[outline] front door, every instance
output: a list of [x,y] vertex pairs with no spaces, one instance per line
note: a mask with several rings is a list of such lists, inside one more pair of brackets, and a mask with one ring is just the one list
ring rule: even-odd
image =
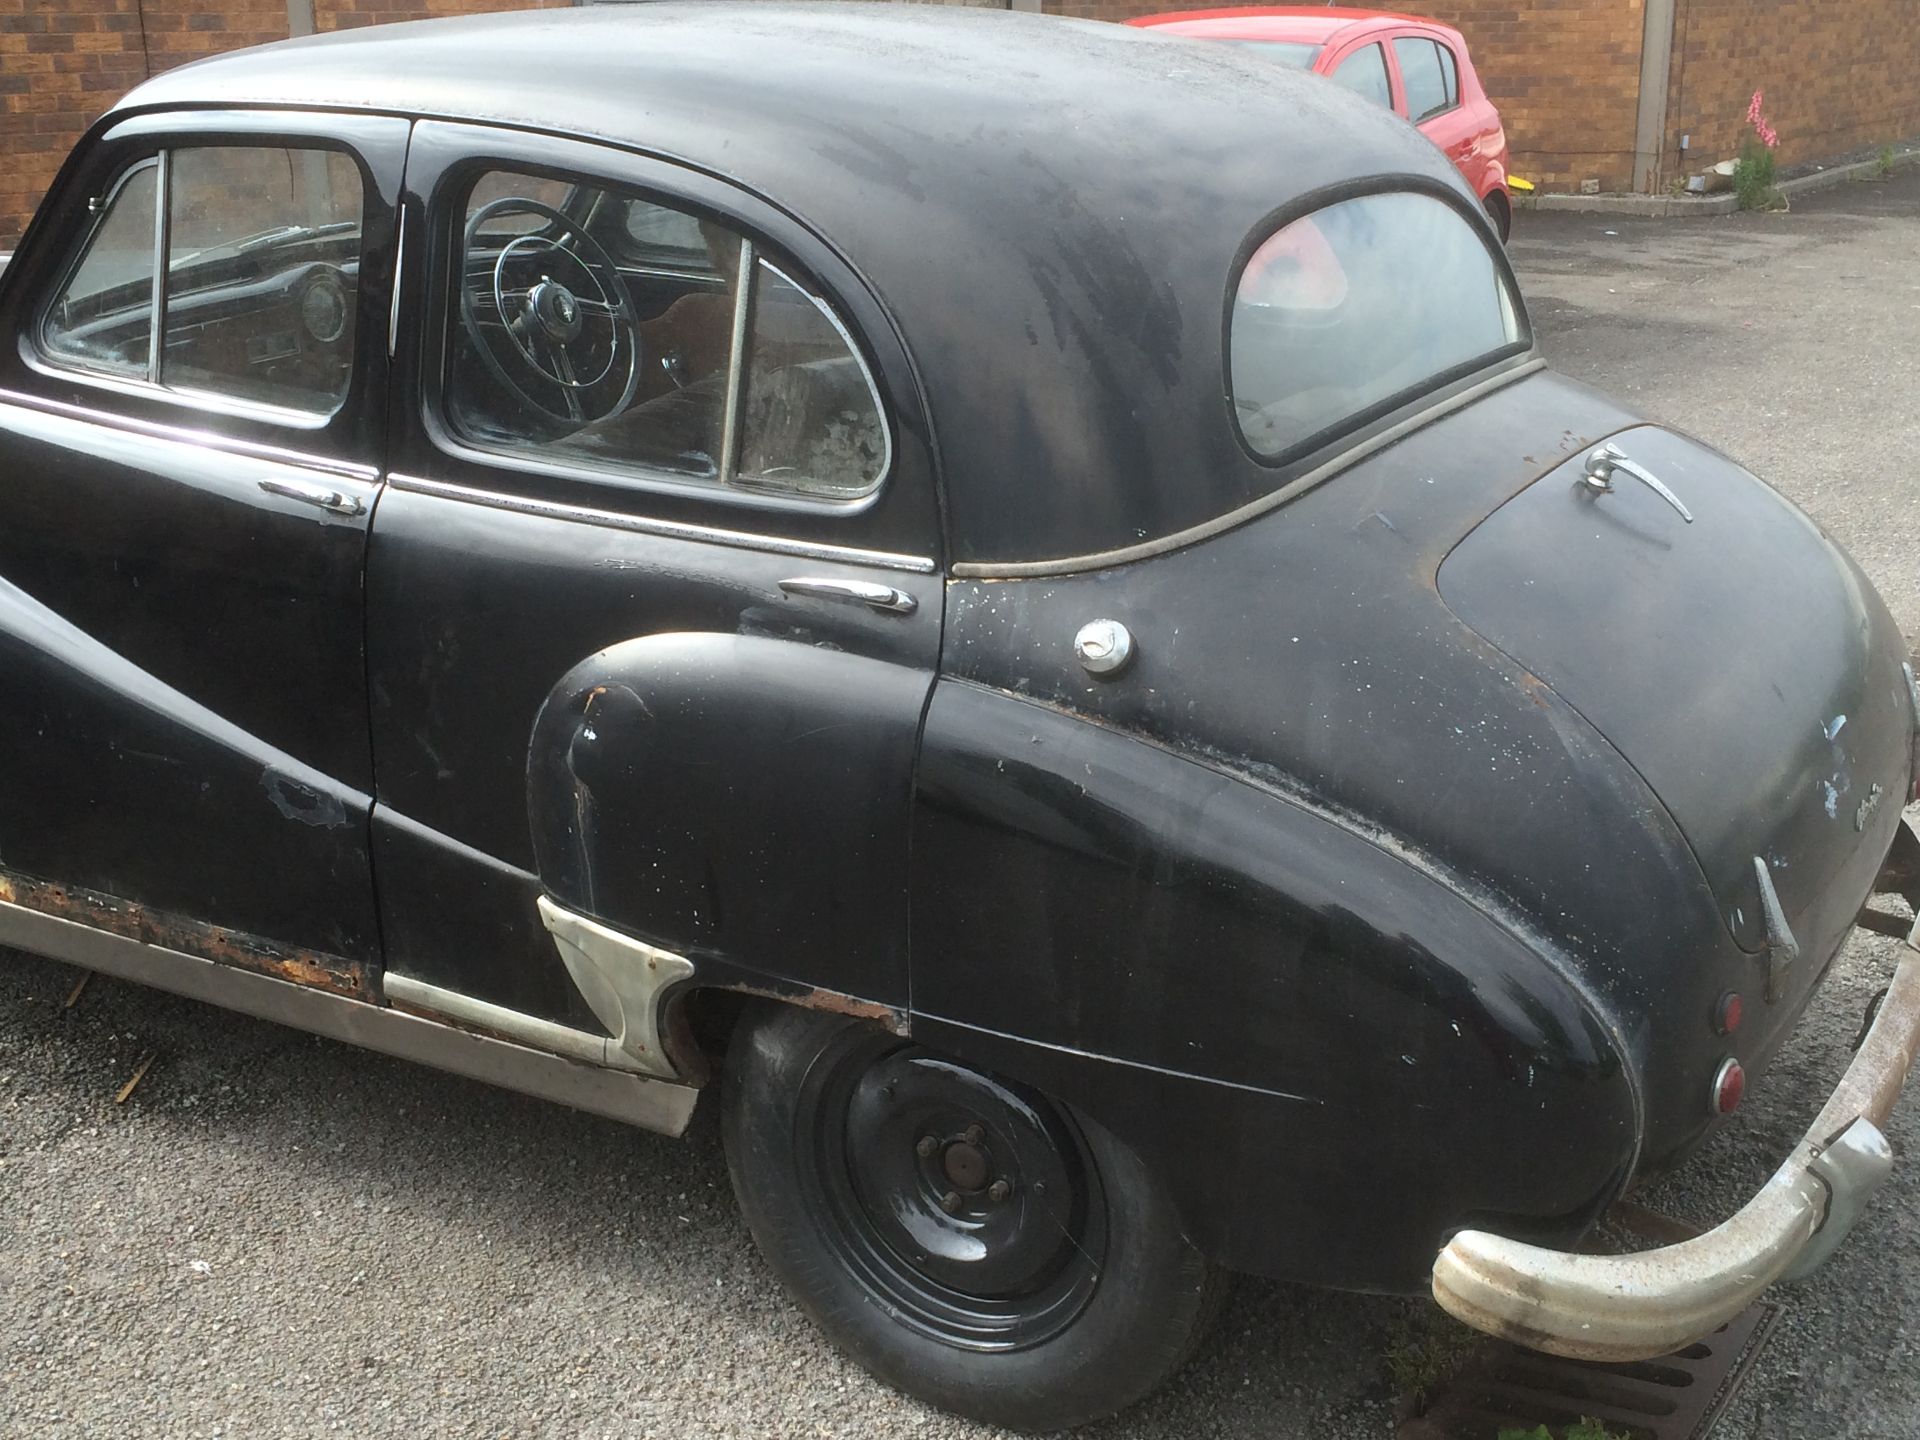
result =
[[876,303],[830,249],[779,208],[709,178],[599,146],[423,121],[410,149],[406,205],[426,219],[402,280],[404,391],[420,398],[396,412],[392,480],[374,527],[369,565],[370,657],[376,773],[375,854],[392,997],[524,1035],[549,1036],[526,1018],[592,1032],[592,1013],[542,923],[541,899],[692,960],[705,981],[779,990],[817,987],[900,1009],[907,1000],[907,826],[915,745],[938,653],[942,605],[933,486],[908,368]]
[[0,649],[0,898],[158,944],[349,993],[371,993],[379,956],[367,836],[372,775],[366,711],[362,582],[366,537],[380,482],[394,207],[409,126],[402,120],[199,112],[129,119],[92,142],[15,261],[0,298]]

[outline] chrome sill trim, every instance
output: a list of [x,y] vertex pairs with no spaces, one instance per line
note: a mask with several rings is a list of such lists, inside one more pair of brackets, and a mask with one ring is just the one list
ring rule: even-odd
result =
[[388,970],[381,981],[388,1002],[441,1016],[459,1025],[478,1027],[527,1046],[595,1066],[641,1073],[647,1068],[620,1050],[615,1040],[550,1021]]
[[1370,436],[1277,489],[1216,518],[1160,538],[1092,554],[1029,562],[956,562],[949,568],[954,579],[1009,579],[1063,576],[1107,569],[1183,549],[1236,528],[1275,509],[1417,431],[1498,390],[1547,368],[1547,360],[1536,355],[1453,393],[1393,425]]
[[202,430],[132,417],[23,392],[0,389],[0,403],[144,435],[157,439],[239,454],[273,463],[282,463],[375,484],[381,478],[377,467],[323,457]]
[[516,496],[450,483],[391,473],[387,482],[394,489],[540,517],[593,525],[668,538],[716,544],[795,557],[923,574],[935,573],[937,566],[932,558],[782,538],[681,522],[643,518],[589,507]]
[[209,961],[0,901],[0,944],[510,1089],[669,1135],[679,1136],[688,1125],[700,1093],[693,1088],[620,1070],[609,1070],[391,1009]]

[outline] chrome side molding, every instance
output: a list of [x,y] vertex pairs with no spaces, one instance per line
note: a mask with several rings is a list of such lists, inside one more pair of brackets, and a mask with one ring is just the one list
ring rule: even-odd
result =
[[430,1019],[225,965],[0,901],[0,944],[521,1092],[672,1136],[684,1132],[700,1095],[696,1089],[622,1069],[586,1064],[566,1056],[461,1029]]
[[660,1035],[661,999],[667,990],[692,976],[695,966],[683,956],[649,945],[568,910],[541,895],[537,903],[541,920],[553,937],[563,963],[591,1009],[610,1033],[605,1062],[670,1079],[682,1079],[665,1051]]

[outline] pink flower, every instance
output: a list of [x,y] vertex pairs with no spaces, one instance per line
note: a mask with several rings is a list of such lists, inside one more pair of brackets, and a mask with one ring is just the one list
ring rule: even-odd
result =
[[1763,144],[1770,149],[1777,148],[1779,141],[1777,131],[1766,121],[1763,111],[1764,91],[1756,90],[1752,96],[1746,118]]

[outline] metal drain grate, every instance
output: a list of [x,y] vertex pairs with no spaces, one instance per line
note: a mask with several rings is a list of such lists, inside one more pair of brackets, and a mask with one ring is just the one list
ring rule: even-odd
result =
[[1778,1317],[1777,1306],[1758,1304],[1707,1338],[1663,1359],[1626,1364],[1600,1364],[1552,1357],[1491,1340],[1480,1346],[1455,1376],[1436,1391],[1424,1413],[1399,1427],[1399,1440],[1493,1440],[1504,1427],[1531,1430],[1543,1424],[1556,1432],[1588,1416],[1635,1440],[1704,1440],[1748,1373]]

